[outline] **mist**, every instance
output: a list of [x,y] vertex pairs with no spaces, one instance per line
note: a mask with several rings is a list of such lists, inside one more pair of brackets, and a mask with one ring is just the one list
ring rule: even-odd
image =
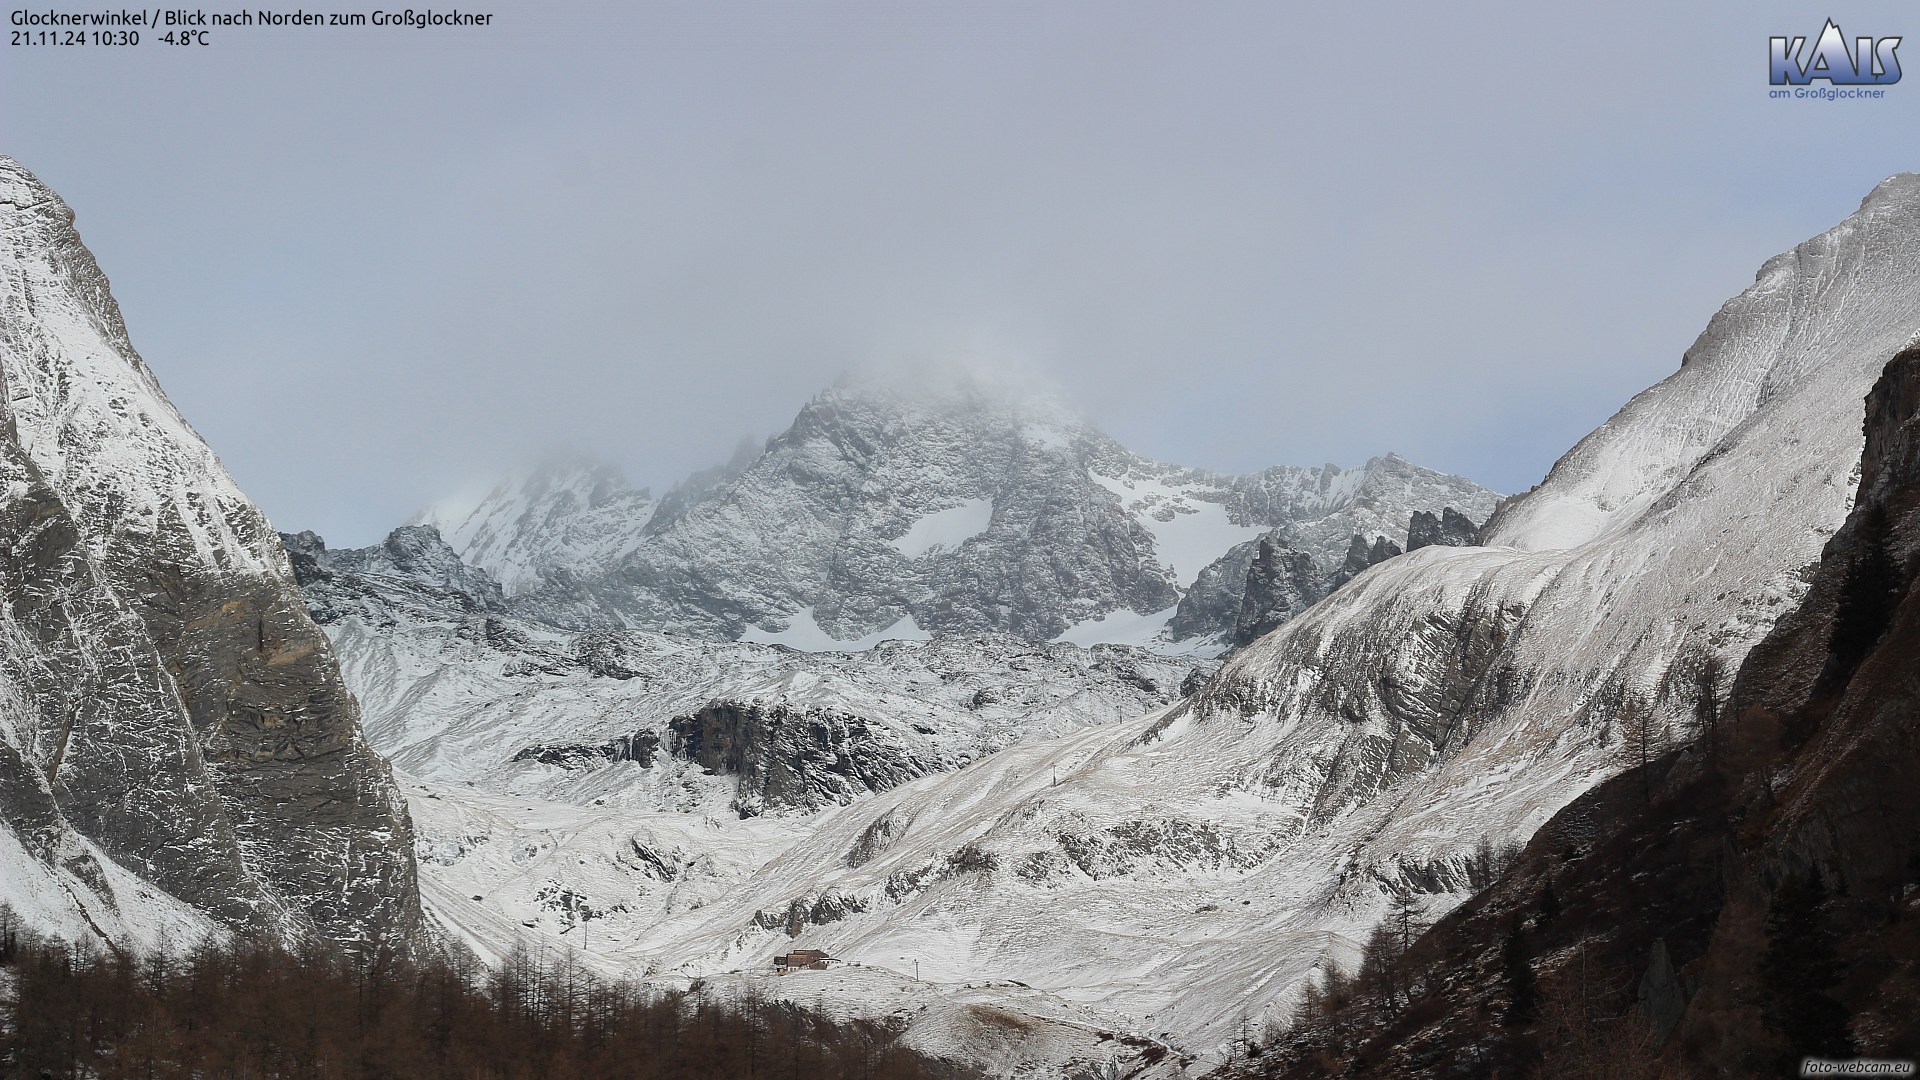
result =
[[562,450],[607,458],[656,491],[786,426],[807,399],[849,369],[984,366],[1032,373],[1131,449],[1167,461],[1228,471],[1360,461],[1390,451],[1508,492],[1535,484],[1558,455],[1636,392],[1668,373],[1720,303],[1746,286],[1763,260],[1836,223],[1885,175],[1919,165],[1920,88],[1896,84],[1876,103],[1783,102],[1767,98],[1766,37],[1817,33],[1826,14],[1859,35],[1910,31],[1906,5],[1850,5],[1818,14],[1780,3],[1691,12],[1647,4],[1564,11],[1509,4],[1301,11],[1260,4],[559,4],[494,4],[494,27],[470,32],[237,32],[197,50],[14,50],[0,80],[9,108],[1,146],[65,196],[122,305],[133,340],[173,398],[280,529],[317,529],[333,544],[368,544],[424,506],[495,473]]

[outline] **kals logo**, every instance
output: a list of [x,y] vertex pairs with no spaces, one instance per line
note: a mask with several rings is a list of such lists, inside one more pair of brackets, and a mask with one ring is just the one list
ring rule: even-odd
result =
[[1829,18],[1810,55],[1805,55],[1806,37],[1770,37],[1770,84],[1802,86],[1823,78],[1833,85],[1885,85],[1899,82],[1901,75],[1896,51],[1902,39],[1896,36],[1875,39],[1866,37],[1857,38],[1855,48],[1851,50],[1839,27]]

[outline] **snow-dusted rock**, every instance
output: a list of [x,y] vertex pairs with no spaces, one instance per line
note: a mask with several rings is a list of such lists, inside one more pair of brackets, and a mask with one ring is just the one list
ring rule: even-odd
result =
[[73,214],[59,198],[11,159],[0,158],[0,588],[0,839],[0,898],[34,911],[49,932],[145,944],[189,927],[225,926],[282,935],[315,934],[355,948],[410,948],[421,920],[405,810],[385,764],[367,746],[327,643],[309,619],[275,533],[165,396],[131,345],[105,278],[73,229]]
[[1474,521],[1451,507],[1445,507],[1439,516],[1427,511],[1416,511],[1410,521],[1405,550],[1410,551],[1431,545],[1458,546],[1472,546],[1478,543],[1480,528]]
[[[496,573],[520,612],[560,626],[642,628],[833,649],[934,632],[992,632],[1079,642],[1173,643],[1161,629],[1202,571],[1238,544],[1281,529],[1288,543],[1335,569],[1351,536],[1401,536],[1413,511],[1452,505],[1487,514],[1498,497],[1466,481],[1419,468],[1391,454],[1353,470],[1277,468],[1246,476],[1226,476],[1153,462],[1128,451],[1048,395],[981,378],[959,375],[912,386],[876,376],[849,378],[817,397],[762,451],[667,497],[656,514],[613,500],[609,510],[580,511],[595,500],[578,493],[605,481],[586,469],[502,485],[480,502],[425,513],[469,562]],[[1226,602],[1182,607],[1182,637],[1225,640],[1239,610],[1243,581],[1231,581]],[[584,516],[594,523],[594,545],[574,541]]]
[[600,572],[639,545],[659,506],[646,489],[633,489],[616,468],[576,458],[564,458],[507,477],[477,497],[456,498],[425,511],[413,524],[433,527],[473,567],[485,570],[509,594],[540,588],[556,572],[587,576]]
[[323,538],[310,531],[282,537],[295,578],[316,621],[328,623],[355,612],[390,619],[396,609],[439,615],[449,611],[506,613],[509,607],[500,587],[486,572],[468,566],[439,535],[434,526],[409,526],[393,531],[382,544],[362,549],[328,550]]
[[1233,640],[1236,645],[1245,645],[1265,635],[1322,597],[1329,589],[1321,578],[1318,567],[1310,555],[1288,548],[1275,549],[1269,539],[1263,538],[1247,569],[1241,606],[1233,625]]
[[[1463,505],[1484,518],[1497,503],[1498,497],[1461,479],[1432,472],[1391,454],[1368,462],[1361,470],[1342,475],[1352,487],[1342,488],[1326,509],[1308,511],[1256,538],[1234,545],[1202,570],[1185,592],[1167,630],[1169,640],[1215,651],[1246,644],[1254,636],[1267,632],[1374,564],[1401,553],[1395,540],[1437,509]],[[1295,564],[1289,574],[1298,581],[1283,604],[1264,594],[1273,583],[1252,581],[1249,576],[1261,543],[1313,559],[1313,569]]]

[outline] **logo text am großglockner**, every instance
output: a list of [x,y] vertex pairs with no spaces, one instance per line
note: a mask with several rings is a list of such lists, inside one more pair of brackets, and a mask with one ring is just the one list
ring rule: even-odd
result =
[[1836,23],[1829,18],[1810,51],[1805,36],[1769,38],[1770,84],[1774,86],[1805,86],[1817,80],[1824,80],[1832,86],[1884,86],[1899,82],[1901,75],[1897,52],[1903,38],[1896,36],[1878,38],[1860,37],[1850,44]]

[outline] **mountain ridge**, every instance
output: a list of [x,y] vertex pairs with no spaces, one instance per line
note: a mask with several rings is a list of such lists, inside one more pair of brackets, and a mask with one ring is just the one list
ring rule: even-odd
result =
[[[461,556],[495,574],[522,612],[564,628],[623,627],[835,647],[883,632],[914,638],[933,631],[1002,632],[1035,639],[1145,643],[1184,652],[1224,648],[1240,604],[1239,580],[1214,585],[1209,603],[1176,611],[1203,569],[1225,558],[1242,578],[1249,555],[1231,550],[1275,531],[1336,574],[1353,535],[1402,541],[1412,514],[1454,508],[1479,520],[1491,512],[1498,495],[1387,454],[1354,469],[1278,466],[1239,477],[1157,463],[1126,450],[1057,399],[959,375],[925,389],[897,375],[883,380],[844,378],[809,401],[755,456],[740,455],[686,495],[624,510],[606,554],[569,552],[566,538],[593,513],[591,501],[569,494],[555,508],[504,483],[477,507],[442,506],[414,518],[436,524]],[[576,464],[539,482],[546,489],[578,492],[593,485],[594,467]],[[545,551],[536,573],[500,552],[503,548]],[[1184,633],[1179,642],[1161,629],[1176,616]]]

